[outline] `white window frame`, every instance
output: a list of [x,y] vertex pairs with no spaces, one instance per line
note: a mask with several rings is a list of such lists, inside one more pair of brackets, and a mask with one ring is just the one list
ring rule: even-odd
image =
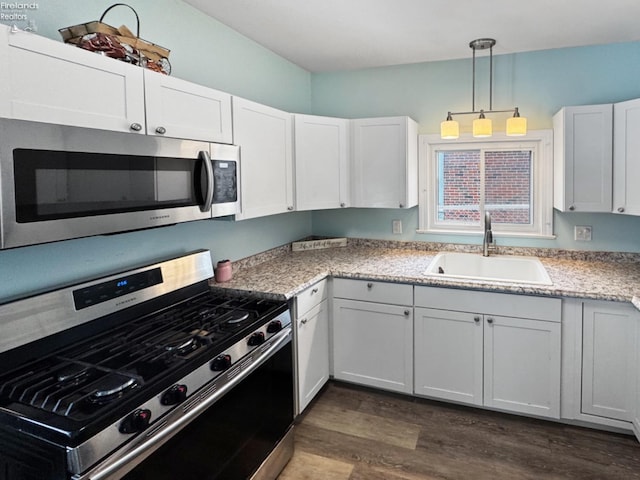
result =
[[531,149],[533,153],[532,164],[532,179],[531,206],[533,210],[532,224],[528,225],[505,224],[493,223],[492,230],[496,236],[513,237],[554,238],[553,231],[553,130],[530,130],[527,135],[520,137],[510,137],[503,133],[497,133],[489,138],[475,138],[470,134],[465,134],[455,140],[442,140],[439,135],[419,135],[419,224],[418,233],[457,235],[482,235],[483,225],[454,224],[450,222],[445,225],[437,221],[437,209],[438,180],[437,173],[437,152],[444,150],[506,150]]

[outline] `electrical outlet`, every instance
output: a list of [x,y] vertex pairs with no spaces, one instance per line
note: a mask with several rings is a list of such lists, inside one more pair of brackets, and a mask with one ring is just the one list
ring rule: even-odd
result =
[[395,234],[402,234],[402,221],[400,220],[392,220],[392,233]]
[[577,241],[591,241],[592,237],[592,226],[574,226],[574,239]]

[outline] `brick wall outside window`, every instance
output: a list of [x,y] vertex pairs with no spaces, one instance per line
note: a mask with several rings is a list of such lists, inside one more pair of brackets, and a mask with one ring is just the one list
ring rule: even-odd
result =
[[[531,223],[531,167],[532,159],[530,151],[519,151],[485,151],[485,208],[491,212],[493,223],[527,224]],[[480,169],[481,155],[479,150],[443,151],[440,160],[440,182],[438,196],[438,218],[442,221],[473,223],[480,223],[481,219],[480,205],[481,195]]]

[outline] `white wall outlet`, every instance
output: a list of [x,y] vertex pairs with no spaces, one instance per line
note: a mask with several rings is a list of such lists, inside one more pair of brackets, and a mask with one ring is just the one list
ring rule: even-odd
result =
[[395,234],[402,234],[402,221],[400,220],[392,220],[392,233]]
[[574,240],[579,241],[591,241],[592,237],[592,226],[574,226]]

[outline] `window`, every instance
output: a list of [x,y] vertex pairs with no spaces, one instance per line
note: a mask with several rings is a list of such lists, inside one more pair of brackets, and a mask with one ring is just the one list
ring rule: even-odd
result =
[[528,136],[515,138],[498,134],[489,139],[462,138],[456,141],[445,141],[434,135],[422,135],[420,145],[420,233],[481,234],[485,212],[491,213],[493,231],[499,235],[547,237],[552,236],[552,134],[550,130],[529,132]]

